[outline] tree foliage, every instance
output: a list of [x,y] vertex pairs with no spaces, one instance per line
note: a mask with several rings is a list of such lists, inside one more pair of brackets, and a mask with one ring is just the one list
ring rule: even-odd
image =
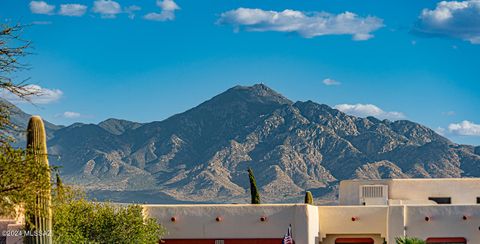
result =
[[160,239],[166,232],[164,228],[154,219],[143,216],[142,206],[136,205],[125,205],[121,206],[110,203],[98,203],[89,201],[85,198],[85,194],[78,190],[74,190],[70,187],[62,185],[62,195],[54,194],[53,203],[53,223],[54,243],[121,243],[158,243]]
[[[24,150],[11,147],[12,138],[10,136],[12,131],[16,129],[14,125],[10,122],[10,113],[8,105],[0,101],[0,215],[12,215],[16,206],[35,201],[34,196],[40,191],[48,187],[49,182],[39,176],[45,174],[49,169],[43,165],[38,165],[26,154]],[[28,102],[32,96],[39,95],[38,91],[30,89],[26,83],[26,80],[16,81],[12,78],[16,72],[27,68],[28,67],[20,62],[21,58],[29,54],[30,41],[23,40],[21,36],[24,26],[18,24],[14,25],[0,24],[0,96],[13,95]]]
[[[31,42],[23,39],[21,36],[25,26],[18,24],[14,25],[0,24],[0,95],[4,96],[7,94],[15,96],[26,101],[30,101],[30,98],[34,96],[39,95],[40,91],[32,89],[26,84],[27,79],[19,81],[13,79],[15,73],[28,68],[28,66],[20,61],[22,58],[29,54],[29,50]],[[14,125],[11,124],[9,118],[9,109],[6,104],[0,102],[0,144],[3,146],[11,140],[8,135],[7,130],[14,129]]]
[[306,191],[305,196],[304,202],[307,204],[309,204],[313,205],[313,196],[311,192],[310,191]]
[[260,196],[258,191],[255,177],[251,168],[248,168],[249,179],[250,183],[251,199],[251,203],[254,204],[260,204]]
[[29,203],[34,203],[36,194],[49,186],[49,180],[41,176],[46,174],[50,170],[48,166],[37,164],[21,149],[15,149],[8,146],[0,147],[0,215],[11,215],[15,213],[15,207]]
[[426,244],[426,242],[425,241],[418,238],[412,237],[397,237],[396,239],[395,237],[396,244]]

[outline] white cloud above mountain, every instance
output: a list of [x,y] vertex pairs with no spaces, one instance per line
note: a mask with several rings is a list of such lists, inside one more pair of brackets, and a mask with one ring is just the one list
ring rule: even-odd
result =
[[157,21],[165,21],[174,20],[175,18],[175,11],[180,10],[180,7],[172,0],[157,0],[156,5],[162,10],[159,12],[151,12],[144,15],[144,18],[148,20]]
[[453,123],[449,124],[448,129],[449,132],[456,135],[467,136],[480,136],[480,124],[476,124],[473,122],[466,120],[463,121],[458,123]]
[[473,44],[480,44],[480,0],[468,0],[466,1],[442,1],[438,3],[434,9],[423,9],[422,13],[420,14],[419,19],[413,31],[413,32],[421,35],[447,37],[461,39],[469,42]]
[[[52,89],[44,88],[40,86],[36,85],[28,85],[24,87],[28,91],[32,93],[36,93],[38,95],[26,97],[31,102],[35,104],[48,104],[54,102],[58,100],[63,96],[63,92],[58,89]],[[8,100],[13,103],[27,103],[28,101],[22,99],[6,90],[0,90],[0,96]]]
[[305,12],[287,9],[280,12],[276,11],[247,8],[240,8],[222,13],[217,23],[221,24],[232,25],[237,32],[243,28],[247,31],[259,32],[272,31],[280,32],[297,33],[303,37],[308,38],[327,35],[352,35],[353,40],[361,41],[371,39],[373,36],[372,32],[381,28],[384,26],[382,19],[373,16],[361,17],[354,13],[350,12],[345,12],[337,15],[325,12]]
[[32,13],[39,14],[44,14],[51,15],[53,14],[55,9],[55,5],[51,5],[44,1],[31,1],[29,5],[30,10]]
[[383,119],[396,120],[404,119],[407,117],[403,113],[394,111],[385,111],[375,105],[371,104],[339,104],[334,106],[334,108],[339,110],[350,115],[361,117],[366,117],[371,116],[375,117],[379,119]]

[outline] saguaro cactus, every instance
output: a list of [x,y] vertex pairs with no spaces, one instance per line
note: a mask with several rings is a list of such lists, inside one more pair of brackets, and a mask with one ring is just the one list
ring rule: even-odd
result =
[[311,192],[310,191],[306,191],[305,196],[305,202],[306,204],[310,204],[313,205],[313,197]]
[[[27,205],[25,211],[26,217],[25,226],[27,233],[23,241],[28,244],[43,243],[52,243],[52,222],[51,201],[50,178],[50,170],[46,170],[39,173],[37,181],[45,181],[45,187],[44,187],[36,192],[36,201]],[[31,158],[35,164],[40,164],[48,169],[48,160],[46,140],[46,135],[43,120],[38,116],[32,116],[29,121],[27,131],[27,148],[28,158]]]
[[251,203],[254,204],[260,204],[260,198],[256,183],[255,176],[254,178],[253,170],[250,168],[248,168],[249,179],[250,181],[251,199]]

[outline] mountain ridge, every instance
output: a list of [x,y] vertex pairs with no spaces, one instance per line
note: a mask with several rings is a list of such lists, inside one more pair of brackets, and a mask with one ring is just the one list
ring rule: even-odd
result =
[[[480,177],[480,147],[455,144],[427,127],[407,120],[390,121],[377,119],[373,117],[361,118],[348,115],[327,105],[308,101],[293,102],[263,84],[252,86],[236,86],[184,112],[172,116],[162,121],[139,123],[111,118],[98,124],[78,124],[56,129],[48,142],[50,155],[59,155],[51,159],[52,164],[61,165],[67,182],[82,185],[96,196],[111,197],[119,201],[135,201],[133,192],[148,196],[159,195],[151,201],[182,202],[248,202],[248,180],[246,170],[249,166],[254,169],[263,199],[267,202],[298,202],[306,189],[316,193],[317,200],[334,201],[339,180],[356,178],[371,179],[386,177],[398,178],[421,177]],[[121,191],[129,192],[122,200]]]

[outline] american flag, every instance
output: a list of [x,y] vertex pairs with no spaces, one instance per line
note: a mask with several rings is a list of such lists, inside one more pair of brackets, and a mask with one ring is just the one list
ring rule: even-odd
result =
[[287,232],[284,237],[284,238],[282,242],[282,244],[294,244],[292,237],[292,234],[291,225],[289,225]]

